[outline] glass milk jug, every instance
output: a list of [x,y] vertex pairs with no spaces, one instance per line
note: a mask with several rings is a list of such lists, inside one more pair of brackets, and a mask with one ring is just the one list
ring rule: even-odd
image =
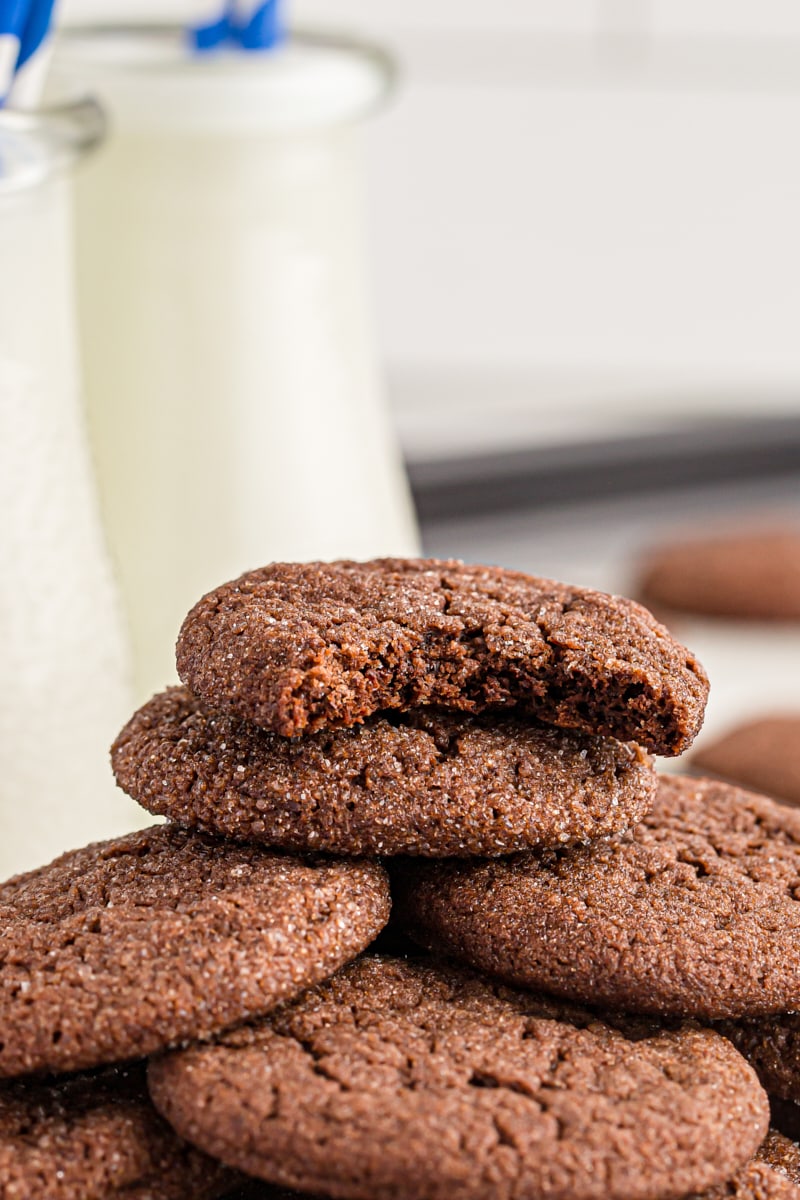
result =
[[182,618],[203,592],[247,569],[272,561],[416,553],[417,533],[401,459],[388,420],[370,320],[365,268],[361,124],[384,96],[390,72],[381,53],[352,43],[305,36],[268,53],[227,52],[197,58],[177,28],[75,30],[61,40],[55,72],[73,86],[90,87],[109,108],[113,135],[79,182],[77,215],[80,298],[92,438],[96,451],[104,516],[132,626],[138,692],[143,696],[167,683],[174,674],[174,643]]
[[108,745],[130,713],[131,702],[126,643],[99,519],[83,419],[75,324],[69,167],[100,138],[103,120],[95,105],[85,103],[38,115],[0,111],[0,547],[0,879],[43,863],[62,851],[142,825],[141,810],[115,790],[108,761]]

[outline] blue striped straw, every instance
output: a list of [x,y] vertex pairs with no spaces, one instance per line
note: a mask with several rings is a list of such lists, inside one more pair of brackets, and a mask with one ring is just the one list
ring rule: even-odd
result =
[[[10,97],[14,100],[20,72],[37,56],[51,29],[53,17],[54,0],[0,0],[0,104],[4,104]],[[32,67],[28,65],[26,74],[31,74]]]
[[4,104],[11,88],[18,59],[30,0],[0,0],[0,105]]
[[194,48],[203,53],[227,45],[233,45],[246,50],[264,50],[274,47],[284,40],[286,32],[282,17],[282,0],[263,0],[257,3],[245,0],[227,0],[225,9],[211,20],[194,27],[191,32]]
[[197,51],[204,52],[213,50],[226,43],[232,38],[233,33],[227,10],[220,15],[215,17],[209,22],[194,26],[190,31],[193,46]]
[[255,5],[237,4],[235,18],[238,45],[247,50],[260,50],[274,47],[284,40],[286,33],[282,17],[282,6],[279,0],[265,0]]
[[54,0],[29,0],[27,17],[24,28],[16,68],[17,72],[29,61],[42,45],[50,31],[53,17]]

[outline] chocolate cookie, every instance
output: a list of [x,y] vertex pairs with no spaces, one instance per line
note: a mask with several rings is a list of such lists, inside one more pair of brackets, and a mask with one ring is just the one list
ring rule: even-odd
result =
[[767,1091],[772,1095],[800,1103],[800,1012],[790,1012],[755,1018],[721,1022],[717,1028],[724,1036],[728,1037],[753,1066]]
[[771,1129],[752,1161],[727,1183],[703,1193],[697,1200],[800,1200],[800,1147],[776,1131]]
[[709,1031],[686,1029],[636,1040],[584,1014],[572,1014],[576,1023],[558,1019],[566,1007],[442,965],[370,957],[356,961],[324,984],[260,1022],[222,1036],[213,1045],[191,1048],[151,1061],[148,1082],[155,1104],[182,1136],[226,1162],[275,1184],[345,1200],[506,1200],[617,1200],[684,1195],[729,1179],[755,1152],[767,1131],[768,1105],[753,1073],[729,1043]]
[[106,1069],[97,1073],[63,1077],[57,1080],[17,1080],[0,1085],[0,1195],[6,1200],[150,1200],[211,1200],[229,1191],[239,1176],[182,1141],[154,1109],[147,1093],[143,1064],[123,1069]]
[[718,617],[767,620],[797,620],[800,616],[800,533],[797,529],[772,527],[755,530],[723,532],[703,538],[666,545],[652,552],[642,567],[638,592],[646,603],[655,608]]
[[442,949],[512,983],[537,988],[583,1002],[636,1012],[717,1018],[782,1011],[800,1005],[800,813],[720,782],[662,776],[653,811],[628,834],[583,848],[533,852],[500,861],[466,863],[401,860],[394,867],[396,913],[402,926],[425,944]]
[[702,771],[769,795],[779,800],[800,806],[800,714],[770,716],[744,723],[717,740],[703,744],[692,754],[691,765]]
[[497,855],[535,845],[583,841],[627,828],[648,811],[658,783],[649,758],[638,746],[534,724],[510,717],[487,719],[430,709],[368,718],[362,726],[290,740],[205,708],[187,689],[172,689],[150,700],[132,719],[112,747],[112,761],[118,784],[149,811],[214,832],[297,850],[323,850],[340,854]]
[[[688,1200],[800,1200],[800,1148],[778,1132],[770,1129],[764,1142],[752,1160],[728,1182],[688,1198]],[[227,1200],[302,1200],[301,1194],[263,1184],[250,1182],[224,1198]]]
[[472,713],[515,707],[545,723],[639,743],[657,754],[678,754],[690,744],[702,721],[708,686],[703,668],[644,609],[629,600],[495,568],[429,560],[386,559],[363,563],[276,564],[247,574],[205,596],[185,619],[177,647],[178,674],[212,708],[223,708],[262,727],[289,736],[354,725],[377,711],[434,705]]
[[306,861],[251,846],[225,843],[165,825],[63,855],[50,865],[0,885],[2,960],[0,971],[0,1075],[8,1077],[43,1070],[66,1071],[143,1056],[186,1038],[199,1038],[268,1009],[328,975],[370,943],[389,917],[388,881],[379,864],[357,861]]

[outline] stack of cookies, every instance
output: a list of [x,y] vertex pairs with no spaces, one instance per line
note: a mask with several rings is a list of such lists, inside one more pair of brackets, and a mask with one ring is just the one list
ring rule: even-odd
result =
[[561,846],[622,832],[650,810],[657,782],[648,752],[671,755],[686,749],[701,723],[708,687],[702,667],[640,607],[628,600],[501,570],[453,563],[386,560],[373,563],[279,564],[251,573],[203,598],[184,623],[178,644],[178,671],[189,687],[158,695],[136,715],[116,743],[112,759],[119,784],[148,810],[195,828],[299,851],[318,850],[341,855],[496,856],[541,846]]
[[186,619],[178,643],[178,669],[186,685],[157,696],[134,716],[111,751],[120,786],[168,824],[63,856],[50,866],[0,885],[6,928],[0,995],[0,1075],[17,1078],[0,1097],[0,1197],[213,1197],[260,1179],[258,1195],[276,1200],[288,1189],[340,1200],[674,1200],[686,1197],[800,1198],[800,1148],[769,1128],[767,1086],[792,1101],[800,1069],[781,1060],[780,1048],[800,1039],[792,1013],[800,993],[800,814],[720,783],[656,775],[650,754],[676,755],[689,745],[702,721],[708,685],[701,667],[643,608],[625,599],[494,569],[449,562],[384,560],[371,563],[277,565],[250,573],[204,597]]

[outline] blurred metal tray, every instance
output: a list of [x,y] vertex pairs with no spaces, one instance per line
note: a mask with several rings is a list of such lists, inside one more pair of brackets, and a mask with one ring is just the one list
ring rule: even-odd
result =
[[592,498],[681,488],[710,483],[797,475],[800,486],[800,414],[788,417],[718,419],[686,423],[643,434],[605,440],[591,440],[408,463],[414,499],[422,522],[523,508],[563,504]]

